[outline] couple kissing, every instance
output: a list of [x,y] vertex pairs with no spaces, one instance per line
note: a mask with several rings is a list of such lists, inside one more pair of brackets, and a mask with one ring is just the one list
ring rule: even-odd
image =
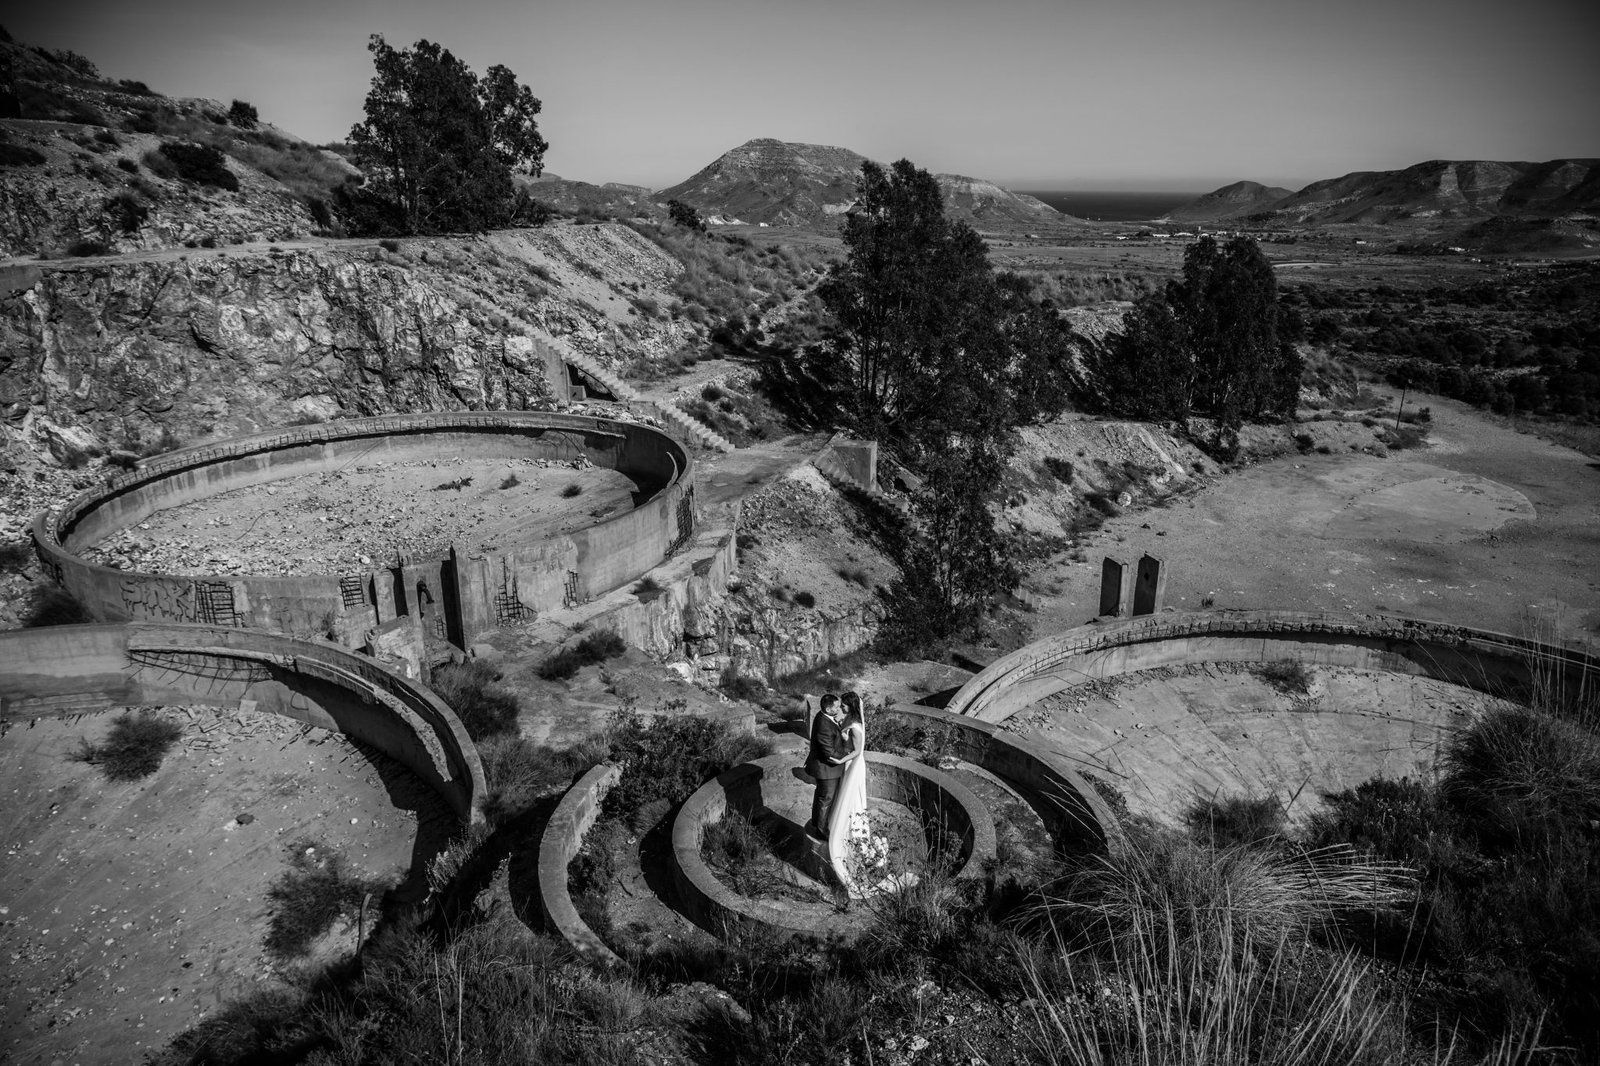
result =
[[861,698],[856,692],[847,692],[841,697],[831,693],[823,696],[820,709],[809,723],[810,746],[804,772],[815,782],[811,819],[804,831],[814,842],[826,844],[828,857],[842,884],[853,892],[855,888],[844,860],[852,832],[859,834],[866,832],[867,804],[864,710]]

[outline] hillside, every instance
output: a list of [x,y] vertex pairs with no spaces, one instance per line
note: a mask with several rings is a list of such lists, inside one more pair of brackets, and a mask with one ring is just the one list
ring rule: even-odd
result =
[[574,214],[586,211],[621,217],[664,217],[665,213],[654,201],[655,197],[648,187],[611,182],[598,185],[546,173],[538,178],[527,178],[519,175],[514,178],[535,199],[557,210]]
[[1279,187],[1270,187],[1254,181],[1240,181],[1222,187],[1169,211],[1166,216],[1173,221],[1210,221],[1246,215],[1261,211],[1277,201],[1291,194],[1291,190]]
[[[856,200],[856,179],[865,157],[846,148],[755,139],[731,150],[682,183],[656,193],[657,202],[678,199],[697,207],[703,214],[750,223],[789,226],[834,226]],[[1078,222],[1030,196],[1018,194],[987,181],[958,175],[936,175],[944,193],[947,216],[976,226],[1061,224]]]
[[1344,222],[1379,223],[1402,220],[1467,219],[1507,215],[1553,217],[1590,215],[1600,209],[1600,159],[1559,159],[1541,163],[1481,161],[1429,161],[1396,171],[1360,172],[1313,183],[1265,208],[1276,223],[1317,224]]

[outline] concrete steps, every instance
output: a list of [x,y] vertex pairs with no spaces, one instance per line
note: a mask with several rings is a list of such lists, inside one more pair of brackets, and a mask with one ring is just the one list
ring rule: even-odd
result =
[[735,446],[715,431],[672,404],[644,396],[614,373],[586,355],[563,351],[562,356],[568,365],[577,369],[581,374],[594,380],[619,402],[647,410],[680,436],[721,452],[732,452]]

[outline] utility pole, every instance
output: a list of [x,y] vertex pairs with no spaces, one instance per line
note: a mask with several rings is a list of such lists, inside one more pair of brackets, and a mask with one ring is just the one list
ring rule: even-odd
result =
[[1396,432],[1400,429],[1405,397],[1408,386],[1408,379],[1402,378],[1402,393],[1397,411],[1395,426]]

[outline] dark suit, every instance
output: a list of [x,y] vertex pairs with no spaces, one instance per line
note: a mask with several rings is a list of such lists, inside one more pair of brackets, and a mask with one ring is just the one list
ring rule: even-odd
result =
[[811,821],[817,834],[826,838],[833,806],[846,768],[843,764],[829,764],[826,758],[841,759],[851,750],[846,742],[842,719],[837,723],[825,713],[819,711],[810,724],[810,744],[805,771],[815,782]]

